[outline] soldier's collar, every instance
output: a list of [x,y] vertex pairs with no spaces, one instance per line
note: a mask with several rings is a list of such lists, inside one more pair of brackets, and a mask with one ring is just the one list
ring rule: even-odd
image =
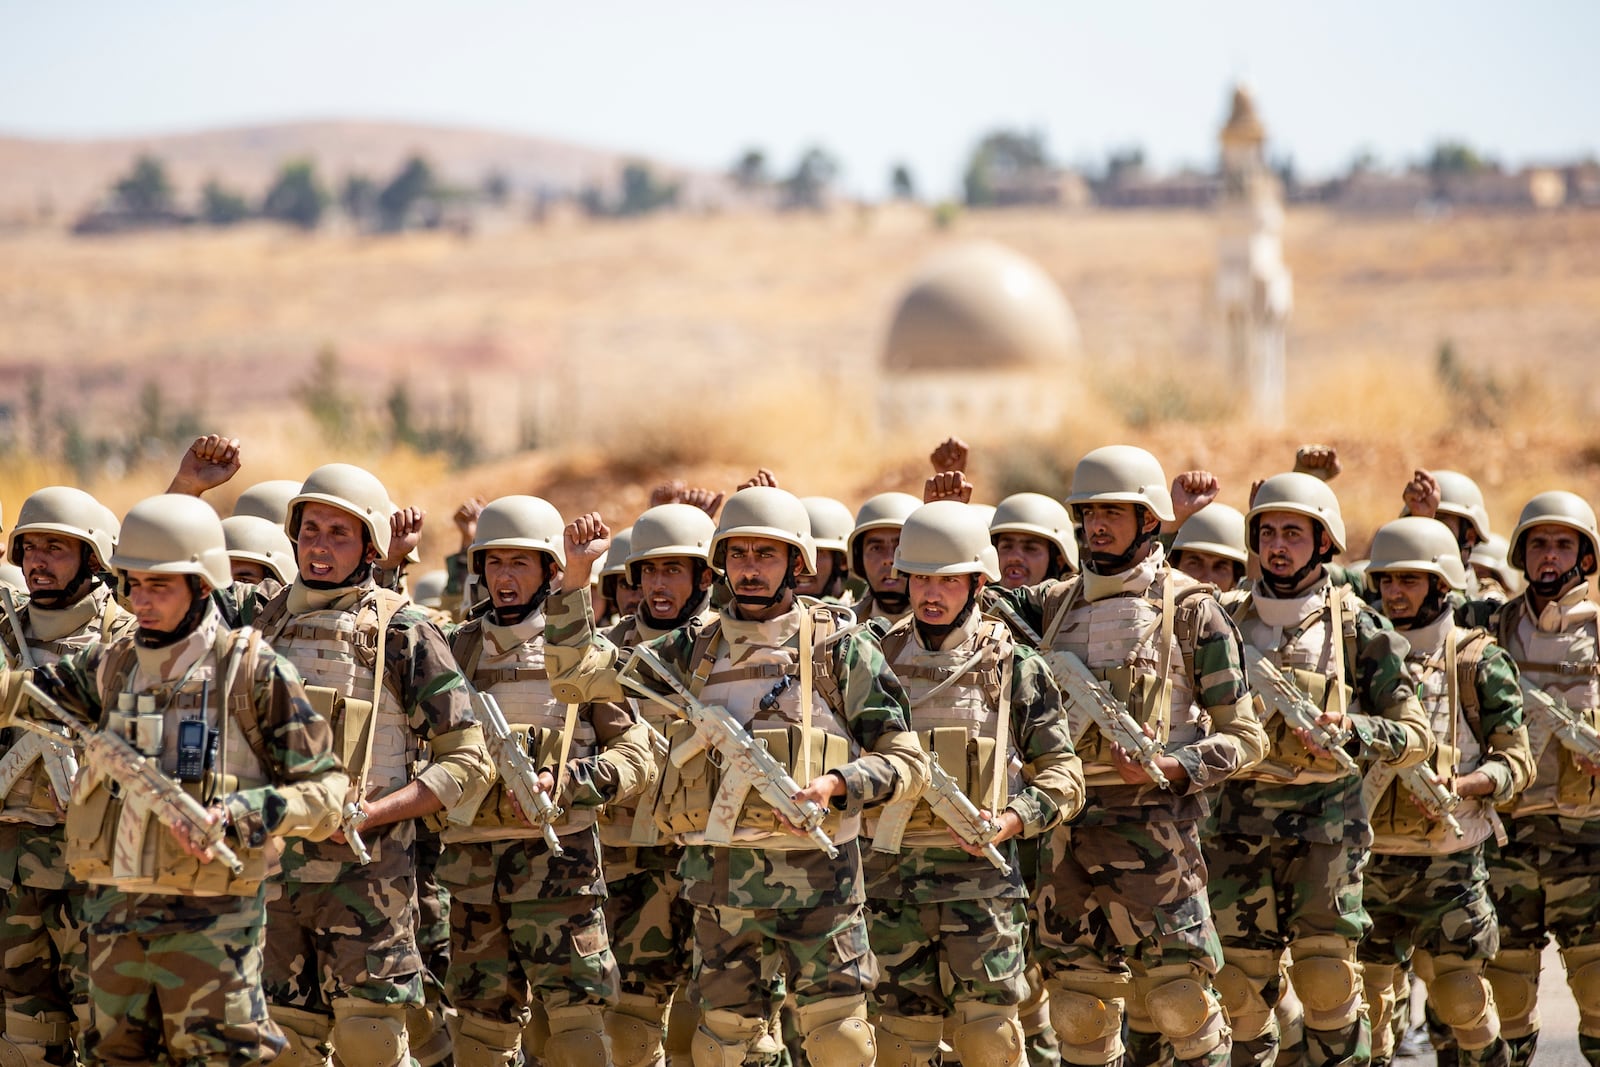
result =
[[313,589],[298,577],[290,588],[287,605],[288,613],[292,616],[314,611],[334,609],[341,610],[353,610],[360,601],[374,586],[370,580],[359,584],[328,589]]
[[185,678],[201,657],[210,653],[216,640],[217,630],[221,623],[221,617],[213,601],[207,598],[206,607],[199,622],[188,635],[172,644],[157,648],[148,648],[135,643],[138,670],[134,680],[135,687],[152,688],[177,682]]
[[42,642],[52,642],[76,634],[98,620],[106,596],[111,592],[104,586],[96,583],[87,594],[67,606],[55,609],[47,608],[37,601],[30,601],[27,605],[27,628],[32,631],[33,638]]
[[1154,543],[1151,551],[1144,559],[1125,570],[1111,575],[1099,575],[1085,568],[1081,574],[1083,598],[1090,603],[1115,596],[1144,593],[1150,588],[1165,561],[1165,556],[1159,543]]
[[496,654],[502,654],[542,636],[547,618],[542,610],[536,610],[517,623],[509,625],[502,625],[493,621],[492,613],[484,617],[482,623],[485,640],[491,644]]
[[1445,642],[1453,633],[1456,628],[1453,611],[1446,607],[1439,617],[1424,625],[1408,629],[1396,629],[1411,645],[1413,657],[1420,658],[1435,656],[1443,650]]

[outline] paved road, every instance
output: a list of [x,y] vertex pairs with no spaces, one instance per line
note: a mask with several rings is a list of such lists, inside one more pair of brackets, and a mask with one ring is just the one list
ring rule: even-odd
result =
[[[1552,945],[1544,954],[1540,985],[1540,1004],[1542,1027],[1539,1045],[1533,1061],[1536,1067],[1587,1067],[1578,1050],[1576,1004],[1566,983],[1558,951]],[[1432,1054],[1398,1058],[1395,1064],[1407,1067],[1430,1067],[1436,1061]]]

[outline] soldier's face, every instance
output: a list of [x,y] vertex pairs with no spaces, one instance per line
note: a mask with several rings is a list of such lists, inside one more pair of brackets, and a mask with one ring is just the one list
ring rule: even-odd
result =
[[545,582],[547,575],[545,558],[542,553],[527,549],[491,548],[484,551],[483,562],[484,583],[493,603],[498,607],[516,607],[531,602]]
[[882,592],[902,592],[905,588],[905,579],[893,571],[893,561],[900,537],[900,531],[896,528],[868,530],[861,538],[862,563],[866,580],[872,590]]
[[313,581],[339,583],[350,577],[365,560],[377,558],[376,550],[368,544],[362,523],[351,513],[321,502],[308,502],[302,506],[299,526],[295,543],[297,563],[302,576]]
[[270,576],[266,566],[256,561],[239,559],[230,559],[231,574],[235,582],[251,584],[259,584]]
[[736,596],[761,598],[772,597],[782,588],[786,575],[790,572],[789,545],[769,538],[742,538],[731,538],[725,542],[724,565],[729,582]]
[[49,533],[24,533],[21,538],[22,546],[22,558],[18,561],[25,575],[29,592],[65,590],[76,576],[82,561],[81,542],[75,538]]
[[1269,511],[1261,514],[1257,521],[1257,550],[1263,569],[1275,576],[1288,578],[1306,567],[1318,551],[1318,525],[1308,517],[1292,512]]
[[1083,547],[1091,553],[1115,556],[1125,553],[1131,546],[1139,531],[1139,517],[1135,504],[1091,502],[1077,506],[1077,514],[1083,529]]
[[1421,611],[1432,585],[1432,576],[1423,572],[1405,571],[1384,571],[1377,576],[1377,588],[1381,599],[1384,614],[1392,619],[1406,619],[1416,617]]
[[1530,581],[1553,582],[1577,566],[1584,541],[1577,532],[1568,527],[1556,524],[1537,524],[1526,532],[1524,546],[1524,569]]
[[650,615],[659,620],[672,619],[710,584],[712,577],[709,571],[704,572],[697,581],[695,564],[691,558],[676,556],[642,560],[634,569],[639,577],[638,590]]
[[621,616],[631,615],[636,613],[643,598],[642,591],[636,586],[628,584],[625,579],[619,578],[613,585],[617,614]]
[[1185,548],[1178,553],[1174,564],[1181,572],[1198,581],[1215,585],[1221,593],[1231,591],[1235,584],[1236,565],[1234,561],[1221,555]]
[[1475,545],[1481,541],[1476,529],[1469,520],[1459,515],[1440,512],[1434,517],[1450,529],[1457,542],[1461,547],[1464,555]]
[[831,549],[818,549],[818,573],[814,575],[802,575],[797,579],[796,594],[818,597],[826,595],[828,585],[833,575],[845,566],[844,553]]
[[170,633],[178,628],[191,606],[192,594],[185,576],[150,572],[127,571],[127,599],[141,629]]
[[[952,624],[966,604],[969,592],[972,588],[973,576],[969,574],[939,575],[926,575],[914,574],[909,577],[909,593],[914,612],[919,621],[930,626],[942,626]],[[978,588],[982,587],[984,579],[980,574],[978,578]]]
[[1006,532],[998,535],[995,541],[1001,572],[1001,585],[1008,590],[1039,584],[1047,578],[1055,549],[1051,543],[1038,536],[1024,533]]

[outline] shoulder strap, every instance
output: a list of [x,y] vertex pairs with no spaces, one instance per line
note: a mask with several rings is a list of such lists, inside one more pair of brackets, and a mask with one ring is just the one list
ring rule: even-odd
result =
[[481,657],[484,641],[482,623],[476,620],[461,627],[452,635],[451,650],[462,672],[469,682],[475,682],[477,667]]
[[[259,615],[253,620],[255,629],[268,636],[269,640],[279,635],[287,618],[287,607],[291,587],[285,586],[262,607]],[[244,623],[251,623],[249,615],[253,598],[246,598],[241,607],[241,618]]]
[[[252,751],[265,767],[273,764],[260,724],[253,698],[253,686],[262,640],[259,632],[247,626],[235,631],[219,628],[217,639],[213,646],[213,655],[218,666],[220,683],[217,688],[220,705],[219,726],[225,731],[230,709]],[[243,694],[237,691],[240,684],[245,688]],[[219,747],[225,754],[226,744]],[[226,652],[227,658],[225,667],[223,657]]]
[[1046,651],[1053,646],[1056,637],[1077,597],[1082,585],[1082,578],[1074,577],[1064,581],[1047,592],[1044,599],[1044,630],[1040,637],[1039,648]]
[[1215,585],[1200,583],[1183,588],[1175,597],[1175,609],[1174,630],[1183,659],[1185,678],[1195,681],[1195,648],[1203,602],[1195,598],[1207,595],[1215,597],[1217,590]]
[[686,679],[687,687],[697,699],[708,680],[715,661],[715,653],[720,635],[720,618],[712,618],[696,634],[689,658],[690,668],[690,677]]
[[1459,706],[1475,736],[1482,740],[1481,707],[1477,684],[1476,671],[1494,637],[1487,630],[1475,628],[1466,632],[1457,643],[1455,653],[1456,678]]

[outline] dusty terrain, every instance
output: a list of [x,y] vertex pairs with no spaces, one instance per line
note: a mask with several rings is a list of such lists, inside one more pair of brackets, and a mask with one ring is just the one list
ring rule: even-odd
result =
[[[1248,427],[1207,355],[1214,220],[1200,213],[971,213],[940,230],[923,209],[891,207],[809,216],[662,217],[635,223],[552,222],[460,237],[432,234],[377,239],[330,232],[308,237],[267,226],[84,239],[42,229],[0,236],[0,393],[17,440],[54,442],[62,409],[109,438],[129,425],[139,391],[157,381],[166,407],[245,437],[248,466],[239,482],[297,475],[334,456],[372,463],[402,500],[423,502],[437,517],[423,548],[435,560],[452,541],[445,515],[462,495],[535,491],[569,511],[594,505],[625,521],[643,505],[649,484],[668,474],[726,487],[758,463],[776,468],[788,486],[857,501],[873,490],[920,487],[927,449],[946,432],[972,438],[981,499],[1024,487],[1060,492],[1077,454],[1103,442],[1128,439],[1155,449],[1171,471],[1205,465],[1224,478],[1224,500],[1242,505],[1251,479],[1287,467],[1296,443],[1316,439],[1340,446],[1347,468],[1339,483],[1357,546],[1396,509],[1400,487],[1416,464],[1463,468],[1484,481],[1496,525],[1507,530],[1530,493],[1560,485],[1600,498],[1600,382],[1591,367],[1600,343],[1600,213],[1352,220],[1309,209],[1290,213],[1285,247],[1297,294],[1290,336],[1291,419],[1283,431]],[[1073,424],[1049,435],[1010,425],[935,425],[892,439],[873,433],[869,417],[877,351],[908,273],[945,242],[995,238],[1036,259],[1063,287],[1084,338]],[[422,420],[469,422],[486,458],[465,471],[385,447],[384,396],[403,379]],[[341,389],[365,409],[340,443],[317,439],[300,398],[320,349],[337,350]],[[129,471],[107,470],[90,486],[118,508],[164,485],[165,459]],[[14,458],[0,478],[0,497],[10,509],[34,486],[70,476],[58,462]],[[1436,372],[1438,348],[1448,340],[1468,382],[1451,390]],[[25,397],[32,376],[43,385],[43,419],[31,420]]]

